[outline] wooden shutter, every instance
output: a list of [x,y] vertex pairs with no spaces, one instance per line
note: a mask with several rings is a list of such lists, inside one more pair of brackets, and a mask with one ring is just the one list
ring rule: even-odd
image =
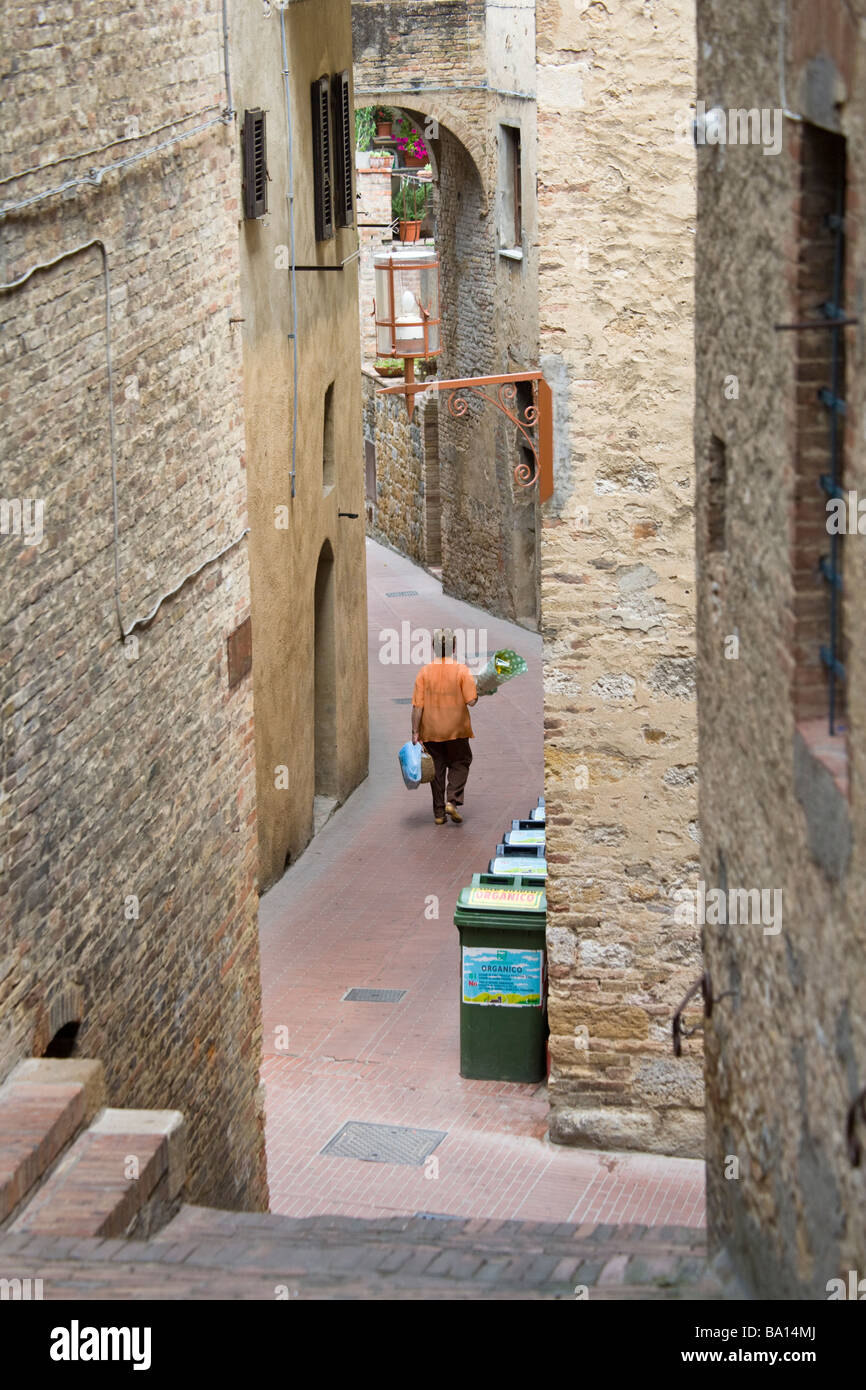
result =
[[267,209],[266,117],[262,108],[245,111],[242,129],[244,218],[255,219],[265,216]]
[[352,227],[355,221],[352,172],[353,166],[353,152],[352,131],[354,116],[350,93],[349,71],[334,76],[332,83],[335,172],[335,218],[337,227]]
[[334,234],[334,205],[332,171],[332,139],[329,77],[325,74],[312,84],[311,94],[312,102],[313,154],[315,212],[315,235],[317,241],[331,239]]

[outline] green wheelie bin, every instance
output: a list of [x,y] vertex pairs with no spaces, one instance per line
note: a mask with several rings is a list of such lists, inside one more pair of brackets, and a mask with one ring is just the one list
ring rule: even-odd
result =
[[546,901],[544,879],[525,872],[508,877],[482,873],[473,875],[471,885],[460,890],[454,920],[460,934],[461,1034],[461,1077],[535,1083],[546,1076],[547,1008],[547,979],[545,943]]

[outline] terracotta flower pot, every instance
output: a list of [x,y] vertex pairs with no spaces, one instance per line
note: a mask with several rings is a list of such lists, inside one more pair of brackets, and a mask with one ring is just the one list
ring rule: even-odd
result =
[[422,157],[406,151],[403,155],[405,166],[409,168],[419,168],[424,166],[428,161],[426,156]]
[[391,120],[386,122],[377,122],[377,138],[392,138],[392,124]]
[[421,220],[399,220],[399,240],[403,242],[417,242],[420,238]]

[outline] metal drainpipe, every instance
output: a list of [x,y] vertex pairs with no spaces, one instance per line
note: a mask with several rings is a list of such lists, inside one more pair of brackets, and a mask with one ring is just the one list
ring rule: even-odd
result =
[[294,227],[293,135],[284,9],[279,9],[282,52],[282,73],[284,82],[288,146],[288,170],[289,186],[287,194],[289,222],[290,268],[293,331],[290,335],[293,346],[293,411],[291,467],[291,497],[295,498],[296,451],[298,424],[298,327],[296,281],[296,261]]
[[223,0],[222,7],[224,64],[224,70],[226,94],[226,114],[231,116],[235,114],[233,108],[229,61],[229,35],[228,12],[228,0]]

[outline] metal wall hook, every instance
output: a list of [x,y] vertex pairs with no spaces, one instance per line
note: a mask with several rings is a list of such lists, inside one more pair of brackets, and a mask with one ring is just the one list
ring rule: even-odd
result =
[[683,1026],[682,1017],[687,1006],[698,993],[702,995],[705,1019],[711,1018],[714,1006],[726,998],[736,996],[737,990],[728,990],[717,996],[713,995],[711,976],[709,970],[705,970],[699,979],[690,987],[674,1015],[672,1022],[673,1052],[676,1057],[682,1056],[682,1040],[703,1030],[703,1023],[696,1024],[692,1029],[687,1029]]

